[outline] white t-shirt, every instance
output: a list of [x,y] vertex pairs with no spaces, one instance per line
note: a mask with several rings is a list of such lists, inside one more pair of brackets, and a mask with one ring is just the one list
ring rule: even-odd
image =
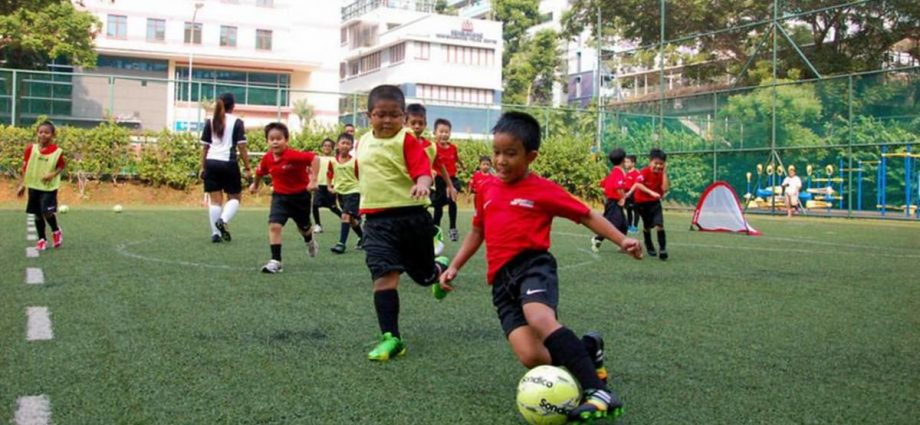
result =
[[792,196],[798,196],[802,185],[801,179],[797,176],[792,177],[788,176],[782,181],[782,186],[786,186],[785,193]]
[[209,146],[209,148],[206,159],[213,160],[218,160],[228,162],[236,162],[237,150],[237,145],[246,143],[245,134],[245,129],[242,120],[231,114],[225,114],[225,130],[220,138],[215,137],[212,133],[210,120],[206,120],[201,139],[201,143]]

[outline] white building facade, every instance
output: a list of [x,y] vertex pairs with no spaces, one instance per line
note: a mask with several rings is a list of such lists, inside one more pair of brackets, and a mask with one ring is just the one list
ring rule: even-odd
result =
[[[82,7],[96,15],[103,25],[95,41],[99,59],[97,68],[86,73],[125,76],[133,79],[115,78],[113,82],[88,76],[74,78],[74,116],[92,116],[96,112],[79,108],[102,108],[121,122],[135,122],[142,128],[199,131],[207,115],[204,106],[224,92],[234,93],[237,103],[236,112],[251,128],[279,119],[297,130],[301,121],[293,110],[298,101],[312,108],[312,118],[316,123],[329,124],[338,122],[338,56],[330,53],[337,50],[340,1],[264,0],[118,0],[82,0]],[[96,105],[91,99],[108,98],[109,105]]]
[[[490,126],[497,117],[502,95],[501,67],[502,63],[502,24],[499,22],[436,14],[433,1],[362,0],[353,2],[342,9],[339,39],[343,54],[339,66],[340,91],[346,93],[367,93],[376,85],[387,84],[399,86],[407,96],[407,101],[423,103],[428,110],[428,120],[430,124],[437,118],[449,118],[458,137],[488,134]],[[359,111],[365,110],[365,105],[359,105]]]

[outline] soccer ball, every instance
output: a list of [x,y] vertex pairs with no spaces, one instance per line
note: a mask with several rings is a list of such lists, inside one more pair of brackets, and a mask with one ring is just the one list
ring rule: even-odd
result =
[[123,207],[119,204],[117,204],[113,207],[113,211],[116,213],[120,213],[123,211]]
[[69,206],[65,204],[63,204],[58,208],[58,212],[62,213],[63,214],[67,213],[69,210]]
[[560,425],[566,423],[568,413],[580,405],[581,393],[578,383],[566,370],[556,367],[544,365],[530,370],[519,382],[517,392],[517,408],[527,422],[532,425]]

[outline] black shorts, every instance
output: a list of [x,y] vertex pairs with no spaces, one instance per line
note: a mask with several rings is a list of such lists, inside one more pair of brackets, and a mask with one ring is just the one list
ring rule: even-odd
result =
[[418,284],[428,286],[434,283],[438,276],[434,261],[435,257],[433,239],[436,231],[431,216],[425,208],[420,206],[393,209],[378,213],[366,215],[364,229],[364,248],[366,255],[366,263],[373,280],[393,271],[406,273]]
[[29,188],[28,191],[28,198],[26,212],[30,214],[39,215],[57,212],[57,190],[47,191]]
[[615,228],[625,235],[628,229],[628,224],[622,207],[619,206],[618,201],[609,199],[606,201],[603,215]]
[[493,279],[492,290],[493,304],[496,309],[501,325],[506,337],[514,330],[519,327],[528,325],[523,310],[523,305],[532,302],[538,302],[556,310],[559,298],[557,268],[556,259],[547,251],[524,251],[516,256],[499,270]]
[[335,207],[336,203],[336,195],[329,191],[328,186],[320,185],[318,188],[314,196],[313,201],[313,205],[318,208],[328,208]]
[[625,207],[625,208],[635,210],[636,202],[635,204],[634,197],[630,196],[626,198]]
[[[431,200],[432,204],[435,208],[439,208],[449,204],[451,201],[447,193],[447,183],[440,175],[435,177],[435,189],[431,196]],[[461,181],[456,177],[451,177],[451,181],[455,189],[459,192],[462,187]]]
[[204,174],[204,192],[211,192],[222,191],[230,194],[240,194],[242,189],[240,169],[238,163],[234,161],[206,160]]
[[359,212],[360,200],[360,193],[354,193],[352,194],[338,194],[337,197],[340,208],[342,212],[350,215],[351,217],[356,218],[360,216]]
[[300,229],[309,229],[312,223],[310,218],[311,206],[311,197],[310,193],[305,191],[297,194],[281,194],[273,193],[271,203],[269,217],[269,223],[275,223],[285,225],[288,219],[293,220]]
[[635,210],[642,219],[644,229],[650,229],[656,226],[663,226],[663,213],[661,203],[660,201],[652,201],[654,202],[637,203]]

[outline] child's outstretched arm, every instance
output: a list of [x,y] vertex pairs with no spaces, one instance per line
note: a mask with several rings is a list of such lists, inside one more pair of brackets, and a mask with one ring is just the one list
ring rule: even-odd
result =
[[448,268],[440,275],[440,286],[444,291],[449,292],[453,290],[453,286],[451,282],[455,279],[459,271],[465,264],[478,250],[484,239],[483,230],[481,227],[473,226],[465,238],[458,252],[452,260]]
[[662,190],[661,197],[663,197],[669,190],[669,184],[670,186],[667,170],[667,168],[666,163],[663,167],[662,174]]
[[320,157],[315,154],[310,166],[311,171],[310,182],[308,186],[308,190],[312,192],[318,188],[319,182],[318,178],[320,170]]
[[630,190],[629,194],[631,194],[637,190],[641,190],[647,194],[656,198],[661,198],[662,194],[660,194],[648,188],[648,187],[641,183],[635,183],[632,189],[633,190]]
[[262,178],[263,176],[257,172],[254,177],[252,182],[249,188],[251,194],[257,194],[261,185]]
[[602,236],[615,243],[630,255],[637,259],[642,259],[642,248],[638,240],[627,237],[619,231],[607,220],[597,212],[593,210],[581,220],[581,224],[587,227],[596,234]]

